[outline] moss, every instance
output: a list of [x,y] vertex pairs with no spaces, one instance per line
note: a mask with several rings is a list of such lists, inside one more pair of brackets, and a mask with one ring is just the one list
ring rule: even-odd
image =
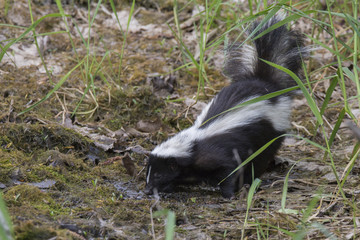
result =
[[135,219],[137,219],[136,223],[142,223],[144,224],[149,222],[149,219],[145,218],[144,217],[144,212],[148,212],[151,206],[151,202],[147,200],[136,200],[136,204],[134,206],[134,200],[132,199],[127,199],[120,201],[120,206],[118,206],[117,210],[113,217],[115,224],[120,226],[124,224],[126,222],[131,221]]
[[0,149],[0,182],[6,183],[11,182],[10,179],[21,181],[27,181],[30,179],[38,180],[40,178],[28,178],[29,174],[30,176],[29,166],[32,166],[31,156],[19,150],[15,149],[11,151]]
[[55,168],[57,167],[62,168],[64,168],[69,171],[82,171],[87,168],[87,166],[84,162],[83,159],[76,157],[72,154],[64,154],[60,152],[57,150],[49,150],[40,154],[36,160],[39,163],[46,166],[51,166]]
[[0,150],[0,182],[5,183],[6,183],[10,180],[10,176],[11,172],[14,168],[16,165],[14,161],[13,160],[18,153],[19,152],[8,152],[1,149]]
[[15,230],[16,238],[18,240],[48,240],[57,235],[55,231],[53,229],[40,226],[36,226],[31,222],[27,222],[19,226],[15,227],[14,232]]
[[[12,215],[15,226],[22,223],[27,220],[33,220],[33,222],[40,225],[54,220],[56,217],[69,215],[71,209],[64,206],[64,201],[55,200],[50,193],[41,191],[40,189],[34,186],[26,184],[16,186],[12,187],[4,193],[4,198]],[[21,216],[21,218],[16,218],[16,216]],[[38,216],[35,219],[34,216]]]
[[1,135],[3,136],[0,136],[0,149],[5,150],[11,150],[13,148],[13,144],[11,140],[5,135]]
[[[0,149],[0,182],[4,183],[9,182],[11,178],[21,181],[32,182],[38,182],[47,179],[52,179],[56,181],[71,183],[75,183],[88,178],[89,172],[89,166],[84,162],[83,158],[77,157],[73,154],[63,154],[56,150],[51,150],[43,152],[36,152],[31,156],[28,155],[16,150],[9,152]],[[83,172],[83,174],[71,174],[75,171],[78,172]]]
[[43,192],[38,188],[34,186],[26,184],[22,184],[22,185],[15,186],[9,189],[9,190],[5,192],[4,197],[5,201],[6,201],[15,205],[20,205],[26,202],[32,204],[43,204],[44,202],[48,203],[52,202],[52,200],[50,196],[44,192]]
[[39,149],[51,149],[58,148],[60,152],[67,152],[71,149],[74,149],[84,153],[88,150],[90,145],[92,144],[90,140],[74,131],[70,129],[65,128],[59,125],[47,125],[35,124],[31,125],[23,124],[17,124],[8,123],[0,125],[0,135],[5,135],[9,138],[16,148],[24,151],[29,153]]
[[[146,119],[155,119],[161,116],[157,113],[156,113],[155,109],[161,109],[165,107],[165,102],[154,95],[150,88],[146,86],[139,87],[137,86],[128,86],[127,88],[121,91],[115,89],[111,91],[112,100],[111,101],[111,109],[114,109],[114,111],[104,113],[100,111],[97,113],[104,121],[105,126],[112,130],[116,130],[121,129],[122,126],[135,125],[139,120]],[[105,95],[104,97],[98,100],[105,105],[108,100]]]

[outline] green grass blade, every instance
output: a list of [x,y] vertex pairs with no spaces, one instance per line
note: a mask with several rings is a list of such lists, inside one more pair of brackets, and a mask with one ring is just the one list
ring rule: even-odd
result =
[[[342,68],[342,60],[340,56],[336,55],[337,63],[339,67],[337,73],[339,77],[340,89],[341,87],[343,98],[344,98],[345,110],[347,112],[351,112],[349,106],[348,107],[347,94],[346,89],[344,76]],[[335,52],[339,52],[338,45],[338,43],[337,43],[339,39],[336,36],[335,29],[334,27],[332,14],[333,14],[330,10],[331,2],[330,4],[329,0],[326,0],[326,5],[327,3],[328,8],[326,12],[329,18],[329,19],[331,26],[331,33],[329,30],[329,32],[333,39],[334,43],[333,45],[334,47]]]
[[66,31],[68,36],[73,50],[74,50],[77,60],[80,61],[75,45],[74,41],[73,40],[71,35],[70,30],[66,17],[69,17],[69,15],[66,15],[62,6],[61,0],[55,0],[56,3],[60,13],[63,19],[63,21],[65,25]]
[[272,66],[286,73],[292,77],[296,82],[302,91],[307,101],[309,106],[316,118],[320,125],[323,125],[323,120],[319,110],[314,100],[311,96],[310,94],[303,83],[295,73],[288,69],[284,68],[284,67],[268,61],[263,59],[260,59],[263,61],[271,66]]
[[175,228],[176,224],[176,216],[174,212],[167,209],[163,209],[165,210],[162,210],[154,212],[153,217],[167,216],[166,220],[165,233],[165,240],[170,240],[174,239]]
[[[91,29],[94,21],[97,15],[97,14],[102,2],[102,0],[99,0],[97,4],[93,15],[89,24],[89,30]],[[89,32],[89,37],[90,35],[90,30]],[[89,6],[91,5],[89,2]]]
[[83,35],[80,29],[79,28],[77,23],[75,22],[73,22],[78,34],[79,34],[80,37],[85,47],[87,47],[87,43],[84,37],[83,36]]
[[252,3],[253,1],[252,0],[248,0],[249,9],[250,11],[250,15],[253,15],[253,8]]
[[[350,79],[355,83],[357,82],[356,78],[353,72],[352,71],[351,72],[349,68],[345,67],[343,67],[343,70],[345,74],[346,74],[349,79]],[[354,70],[356,69],[355,67]],[[360,92],[359,90],[358,92]]]
[[[281,1],[277,4],[273,6],[273,7],[266,10],[267,14],[253,31],[249,34],[244,42],[244,43],[250,40],[251,39],[253,39],[253,37],[263,26],[266,23],[283,7],[281,6],[287,2],[287,0],[282,0],[284,1]],[[256,39],[258,37],[257,35]],[[261,32],[260,35],[261,37]],[[239,47],[241,47],[240,45]],[[265,11],[264,12],[265,14]]]
[[100,62],[96,64],[98,65],[94,73],[94,75],[95,77],[100,70],[102,64],[105,59],[110,53],[110,51],[106,51]]
[[219,0],[216,0],[210,4],[210,7],[204,9],[206,9],[206,31],[204,32],[208,33],[210,29],[211,25],[212,26],[215,19],[219,10],[220,10],[221,2],[223,1]]
[[[260,185],[261,181],[260,179],[256,178],[252,184],[249,190],[248,196],[247,199],[247,213],[249,209],[250,209],[252,202],[253,197],[257,189]],[[247,215],[249,214],[245,214]],[[247,220],[247,217],[246,218]]]
[[322,224],[315,222],[316,223],[312,223],[311,226],[316,229],[320,230],[320,231],[323,235],[325,239],[333,240],[337,240],[338,239],[335,234],[330,231],[327,227]]
[[120,78],[121,74],[122,64],[125,48],[129,28],[132,16],[134,12],[135,2],[135,0],[133,0],[129,14],[129,15],[127,23],[126,32],[125,30],[123,42],[120,55],[119,73],[118,82],[119,86],[120,84]]
[[[33,29],[33,36],[36,48],[41,60],[43,67],[44,65],[45,72],[46,72],[49,79],[49,81],[52,85],[52,78],[51,74],[48,70],[47,65],[44,59],[42,51],[41,51],[38,43],[37,36],[35,29],[34,27]],[[31,21],[32,25],[34,23],[32,11],[31,5],[31,1],[29,0],[28,1],[28,6],[30,14]]]
[[[340,17],[346,19],[349,24],[353,29],[353,30],[357,32],[357,34],[360,34],[359,30],[360,24],[359,20],[358,20],[352,16],[346,13],[333,12],[331,11],[318,10],[316,11],[322,14],[326,15],[330,14],[329,13],[334,16]],[[354,11],[356,9],[355,7]]]
[[71,116],[74,116],[77,112],[77,111],[80,106],[86,95],[90,89],[91,85],[89,84],[87,84],[87,86],[85,90],[84,91],[84,92],[81,97],[74,110],[75,111],[73,111]]
[[[325,97],[321,108],[320,111],[322,117],[327,107],[329,102],[330,102],[332,94],[333,94],[334,90],[338,83],[338,77],[336,76],[331,80],[330,85],[326,92],[326,96]],[[313,135],[316,136],[317,132],[318,128],[319,129],[320,124],[321,123],[317,122],[315,127]]]
[[114,0],[110,0],[110,3],[111,7],[116,19],[120,29],[121,34],[124,35],[125,33],[123,31],[122,27],[120,23],[120,21],[118,17],[115,5],[113,1]]
[[[353,66],[357,66],[358,66],[359,48],[359,38],[360,34],[359,29],[360,25],[360,21],[354,21],[349,20],[349,16],[347,14],[345,15],[354,32],[354,37],[353,56]],[[353,74],[353,78],[356,84],[358,95],[360,92],[360,83],[358,69],[359,68],[355,67],[353,69],[354,73]],[[354,19],[358,19],[358,5],[359,7],[358,1],[352,1],[353,9]],[[360,96],[358,96],[358,103],[360,107]],[[349,69],[345,68],[344,71]],[[357,26],[354,26],[356,22]]]
[[311,214],[313,210],[316,206],[319,201],[319,198],[316,194],[316,196],[312,198],[304,212],[301,221],[302,225],[298,226],[301,228],[294,234],[293,239],[296,240],[301,240],[305,238],[307,231],[308,233],[308,227],[306,224],[306,223],[311,215]]
[[312,211],[316,206],[320,199],[319,200],[319,196],[318,194],[316,195],[312,198],[303,214],[301,222],[302,221],[304,223],[308,221],[308,220],[311,215]]
[[288,23],[296,20],[304,16],[308,16],[306,15],[311,14],[317,11],[313,10],[308,10],[310,11],[306,11],[302,14],[297,14],[291,15],[278,22],[275,24],[274,24],[254,37],[253,40],[255,40],[274,30]]
[[354,166],[355,162],[356,161],[358,156],[360,152],[360,148],[358,148],[356,152],[355,152],[350,160],[349,164],[348,162],[349,167],[348,167],[346,172],[342,179],[340,187],[342,188],[344,185],[347,179],[347,178],[352,170]]
[[249,211],[250,210],[253,199],[253,197],[257,189],[260,185],[261,181],[260,179],[256,178],[252,183],[248,193],[247,200],[247,206],[245,218],[242,231],[241,238],[241,239],[245,239],[244,238],[245,229],[247,226]]
[[225,178],[218,183],[219,186],[223,181],[224,181],[230,176],[236,172],[242,167],[249,163],[251,161],[261,153],[269,146],[275,141],[280,138],[286,135],[284,134],[282,135],[277,137],[271,140],[256,151],[244,161],[235,169]]
[[334,127],[334,129],[333,129],[328,142],[329,146],[330,147],[331,147],[334,140],[338,131],[345,116],[345,109],[343,108],[341,112],[339,114],[338,118]]
[[242,167],[249,163],[251,161],[261,153],[276,140],[282,137],[287,137],[285,136],[294,137],[303,140],[317,148],[318,148],[325,152],[329,152],[330,151],[326,148],[314,142],[309,139],[305,138],[301,136],[290,134],[283,134],[271,140],[264,145],[256,151],[244,161],[236,168],[225,178],[218,183],[218,186],[230,176],[235,173]]
[[321,108],[320,110],[320,114],[323,115],[328,104],[329,103],[334,90],[338,83],[338,78],[337,76],[332,79],[328,88],[326,92],[326,95]]
[[165,231],[166,235],[165,239],[168,240],[172,240],[174,237],[175,228],[176,224],[176,217],[174,212],[172,211],[168,211],[166,224]]
[[191,62],[196,66],[194,67],[198,68],[200,67],[198,63],[195,59],[192,53],[191,52],[184,43],[181,39],[180,35],[176,34],[176,33],[173,29],[168,23],[167,25],[173,34],[175,38],[175,40],[179,43],[182,48],[183,52],[187,58],[191,60]]
[[291,209],[287,209],[285,208],[286,204],[286,200],[288,187],[288,180],[290,173],[297,163],[296,161],[296,163],[292,165],[292,166],[286,175],[284,182],[283,190],[282,194],[281,203],[281,212],[286,213],[294,213],[294,211],[288,211]]
[[329,47],[327,43],[323,43],[316,38],[313,37],[305,33],[304,34],[305,36],[310,39],[315,43],[325,49],[326,49],[334,55],[335,55],[339,56],[343,58],[344,57],[340,52],[336,51]]
[[284,229],[277,226],[276,226],[269,224],[265,223],[264,225],[264,223],[260,223],[260,224],[269,228],[271,228],[281,232],[288,236],[292,239],[294,239],[295,233],[292,232]]

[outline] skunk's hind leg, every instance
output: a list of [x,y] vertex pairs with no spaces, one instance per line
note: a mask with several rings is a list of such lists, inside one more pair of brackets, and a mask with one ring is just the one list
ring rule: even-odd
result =
[[225,170],[227,171],[223,171],[223,173],[227,173],[226,175],[222,174],[221,175],[219,182],[222,181],[220,184],[220,189],[221,193],[224,198],[233,198],[235,195],[235,193],[238,189],[238,180],[239,174],[236,172],[229,176],[229,174],[236,168],[229,168]]

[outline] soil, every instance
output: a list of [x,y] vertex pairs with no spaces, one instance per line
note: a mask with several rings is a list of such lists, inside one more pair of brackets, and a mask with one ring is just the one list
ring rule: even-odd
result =
[[[343,194],[339,193],[334,170],[339,177],[343,176],[357,141],[342,127],[336,135],[332,147],[332,156],[336,169],[332,168],[324,152],[305,139],[288,136],[271,170],[261,177],[262,181],[252,200],[246,220],[248,187],[243,188],[234,199],[224,199],[217,188],[204,185],[179,187],[174,193],[161,194],[157,197],[144,195],[146,156],[155,146],[180,130],[190,127],[203,106],[224,86],[230,83],[221,73],[223,44],[207,51],[205,69],[206,73],[205,88],[198,92],[199,70],[194,67],[184,67],[183,48],[168,26],[175,30],[172,1],[138,1],[122,53],[124,39],[108,2],[101,6],[89,33],[87,1],[62,1],[65,12],[71,16],[67,22],[70,34],[64,33],[67,27],[61,17],[47,17],[35,29],[48,74],[37,51],[32,31],[21,40],[10,47],[0,64],[0,187],[14,226],[16,239],[159,239],[165,236],[166,216],[157,213],[162,210],[170,210],[176,214],[175,239],[242,239],[286,239],[290,238],[283,230],[295,233],[306,227],[308,239],[324,239],[330,233],[341,240],[353,233],[350,238],[360,236],[354,225],[359,226],[360,165],[356,161],[343,187]],[[316,128],[316,120],[302,96],[295,98],[291,133],[325,146],[324,133],[330,135],[342,109],[340,88],[336,88],[329,106],[325,112],[326,123],[323,132]],[[31,21],[27,0],[11,1],[7,11],[1,9],[0,22],[21,27],[0,27],[0,40],[3,47],[12,39],[22,34]],[[313,92],[320,107],[332,76],[337,69],[318,67],[334,60],[325,50],[317,50],[315,58],[307,62],[309,71],[320,69],[310,73],[313,80],[325,78],[314,86]],[[199,34],[196,30],[197,20],[191,17],[196,8],[185,1],[178,1],[181,22],[191,21],[182,27],[183,40],[191,52],[197,52]],[[33,1],[33,16],[35,20],[47,14],[59,12],[54,1]],[[121,18],[127,20],[131,5],[130,1],[116,1],[116,7]],[[290,169],[285,206],[282,207],[284,180]],[[226,22],[217,21],[214,27],[216,34],[223,34]],[[294,27],[307,31],[307,19],[301,19]],[[354,82],[346,79],[350,96],[356,95]],[[96,3],[91,3],[91,16],[95,15]],[[224,12],[220,19],[231,18],[230,12]],[[22,112],[40,101],[44,101],[29,111]],[[356,113],[357,104],[354,100],[351,105]],[[335,24],[341,27],[343,23],[335,19]],[[246,14],[241,6],[238,14]],[[84,64],[80,67],[75,66],[83,60]],[[305,213],[310,217],[303,222]],[[325,228],[317,227],[316,222]],[[40,35],[51,32],[55,34]]]

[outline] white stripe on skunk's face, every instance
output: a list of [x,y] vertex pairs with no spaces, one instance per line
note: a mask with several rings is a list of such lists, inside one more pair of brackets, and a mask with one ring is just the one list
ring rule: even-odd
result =
[[[290,127],[289,119],[291,111],[291,98],[287,96],[282,96],[274,103],[272,103],[268,100],[258,102],[233,110],[218,117],[204,128],[200,128],[209,109],[211,104],[216,104],[216,97],[209,103],[200,115],[193,126],[180,132],[171,138],[156,147],[152,152],[152,154],[163,157],[189,157],[192,153],[192,148],[195,141],[200,140],[228,132],[235,128],[248,125],[262,119],[270,121],[275,129],[280,132],[285,131]],[[256,98],[257,96],[253,96],[242,101],[244,102]]]
[[149,182],[151,171],[151,166],[149,166],[147,175],[146,180],[147,185]]

